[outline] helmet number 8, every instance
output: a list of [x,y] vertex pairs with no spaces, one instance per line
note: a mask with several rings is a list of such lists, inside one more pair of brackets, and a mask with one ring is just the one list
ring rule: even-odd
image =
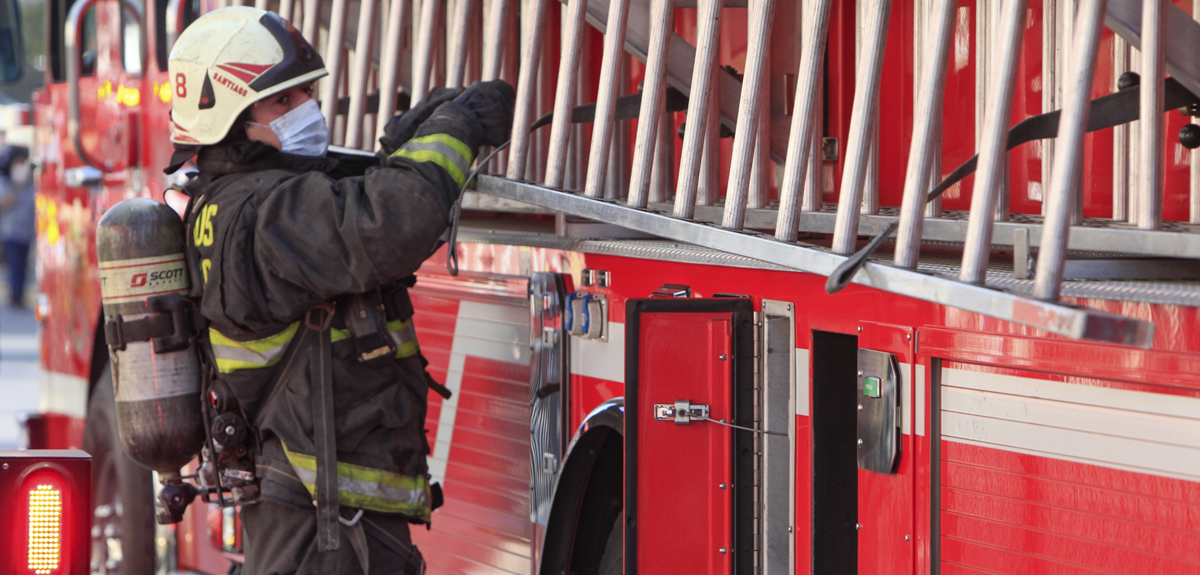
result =
[[175,93],[177,97],[183,98],[187,98],[186,78],[183,73],[177,73],[175,76]]

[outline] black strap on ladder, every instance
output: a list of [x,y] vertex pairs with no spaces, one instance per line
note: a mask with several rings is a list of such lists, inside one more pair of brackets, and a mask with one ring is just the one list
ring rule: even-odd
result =
[[[1139,87],[1134,85],[1105,96],[1092,100],[1086,132],[1095,132],[1131,122],[1139,119]],[[845,288],[879,246],[895,232],[899,222],[894,222],[864,247],[839,265],[829,277],[826,284],[826,293],[833,294]],[[1061,110],[1057,110],[1026,119],[1010,129],[1006,149],[1011,150],[1022,144],[1035,140],[1057,138]],[[1173,78],[1167,78],[1165,82],[1164,111],[1200,104],[1200,99]],[[977,154],[962,164],[931,190],[925,200],[925,204],[937,198],[948,189],[975,171],[978,159]]]

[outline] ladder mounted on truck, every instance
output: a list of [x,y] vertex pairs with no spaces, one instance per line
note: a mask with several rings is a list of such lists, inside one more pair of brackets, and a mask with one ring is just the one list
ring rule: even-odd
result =
[[[698,44],[694,51],[675,49],[682,40],[670,33],[672,0],[588,1],[588,16],[607,34],[587,178],[581,195],[560,190],[565,138],[557,125],[551,140],[546,180],[541,184],[521,181],[533,93],[529,82],[520,84],[513,146],[506,177],[482,176],[479,191],[569,214],[830,277],[856,249],[863,208],[878,234],[890,219],[900,225],[893,263],[867,262],[852,282],[1011,321],[1069,337],[1151,347],[1154,324],[1059,301],[1067,248],[1200,257],[1200,235],[1162,232],[1162,153],[1162,113],[1162,97],[1166,66],[1193,93],[1200,93],[1200,63],[1186,59],[1184,49],[1163,60],[1166,37],[1181,47],[1200,43],[1200,25],[1167,1],[1161,3],[1162,18],[1144,28],[1140,1],[1081,2],[1069,58],[1067,86],[1045,217],[1041,224],[1013,226],[1004,231],[1042,249],[1033,284],[999,289],[987,285],[988,259],[996,231],[997,209],[1007,152],[1005,148],[1027,0],[1004,2],[979,152],[979,172],[965,234],[950,238],[966,242],[958,279],[918,267],[936,134],[956,1],[932,0],[927,58],[921,76],[904,197],[899,216],[878,217],[878,198],[862,198],[866,182],[891,0],[871,1],[865,28],[841,193],[832,223],[833,243],[831,248],[795,241],[801,228],[827,232],[830,217],[821,218],[804,227],[801,213],[818,211],[821,203],[808,168],[817,146],[820,71],[832,0],[811,2],[797,81],[797,98],[787,146],[753,137],[735,138],[725,203],[719,225],[697,220],[697,178],[705,148],[703,124],[718,116],[727,117],[725,92],[741,93],[734,118],[736,135],[759,133],[767,38],[775,0],[749,0],[749,43],[744,85],[720,76],[715,92],[690,89],[716,81],[715,40],[721,0],[700,1]],[[1142,116],[1158,119],[1141,123],[1154,152],[1143,154],[1145,183],[1139,187],[1137,225],[1105,229],[1071,227],[1083,218],[1071,196],[1079,187],[1091,85],[1104,17],[1110,26],[1135,47],[1147,38],[1144,54],[1159,61],[1145,67],[1141,85]],[[648,65],[627,201],[602,197],[613,128],[612,102],[617,96],[614,74],[622,45]],[[670,213],[648,208],[650,174],[664,165],[654,152],[663,120],[663,95],[667,79],[689,96],[688,123],[683,153],[674,203]],[[751,193],[751,171],[759,171],[764,147],[786,158],[774,236],[746,229],[747,207],[762,208],[765,201]],[[569,52],[559,76],[556,117],[565,116],[577,67],[568,65]],[[522,39],[525,64],[534,65],[539,47],[536,35]],[[689,58],[695,60],[690,85],[679,82]],[[1072,245],[1072,229],[1085,236]],[[1029,240],[1040,227],[1041,241]]]
[[[408,86],[415,104],[431,85],[460,86],[473,79],[509,78],[518,88],[512,145],[477,179],[477,190],[493,199],[468,198],[467,208],[515,202],[829,277],[859,249],[860,234],[878,236],[891,226],[899,227],[894,252],[868,260],[849,281],[1075,338],[1151,347],[1154,323],[1063,302],[1060,297],[1104,297],[1104,290],[1083,291],[1063,280],[1068,251],[1200,260],[1200,216],[1200,178],[1193,176],[1191,221],[1163,223],[1163,118],[1162,99],[1166,72],[1195,95],[1200,90],[1200,30],[1200,24],[1165,0],[1092,0],[1080,2],[1075,19],[1047,10],[1072,44],[1054,70],[1063,92],[1058,100],[1047,91],[1045,109],[1061,108],[1057,139],[1046,143],[1045,214],[1010,218],[1006,196],[1007,139],[1028,0],[999,1],[986,7],[987,34],[981,32],[978,76],[985,79],[977,108],[978,168],[969,212],[949,213],[925,197],[940,173],[940,114],[957,3],[952,0],[915,0],[921,41],[916,43],[917,76],[912,140],[899,209],[880,208],[877,168],[880,79],[892,0],[859,0],[857,78],[838,205],[822,205],[822,74],[833,0],[806,0],[791,116],[766,113],[770,30],[775,8],[802,10],[779,0],[563,0],[559,62],[544,57],[550,0],[423,0],[409,22],[409,0],[379,1],[383,18],[375,18],[375,1],[361,0],[357,29],[347,25],[348,0],[332,0],[330,15],[320,15],[320,0],[278,0],[280,13],[301,22],[304,35],[320,41],[332,79],[322,87],[323,106],[335,144],[368,150],[397,105],[396,87]],[[1127,155],[1138,181],[1114,191],[1114,218],[1084,218],[1080,200],[1083,147],[1100,34],[1106,24],[1131,46],[1142,46],[1139,133],[1124,132],[1143,152]],[[605,35],[591,138],[569,121],[553,121],[548,134],[529,134],[539,104],[565,119],[580,102],[584,32],[588,24]],[[740,79],[717,64],[722,7],[749,7],[746,66]],[[634,142],[615,122],[626,53],[647,65]],[[688,97],[680,166],[674,170],[674,125],[665,107],[667,85]],[[732,161],[722,204],[717,164],[719,128],[733,129]],[[698,7],[696,46],[673,33],[674,10],[681,7]],[[961,243],[962,259],[921,253],[922,241]],[[988,263],[994,246],[1012,246],[1016,255],[1012,274]],[[1165,303],[1200,306],[1200,290],[1184,282]],[[770,161],[783,165],[777,204],[770,199]],[[403,31],[412,25],[411,67],[401,60]],[[557,64],[557,84],[552,86],[535,71]],[[833,234],[830,246],[798,238],[813,234]],[[383,34],[378,51],[372,49],[371,29]],[[519,33],[519,53],[504,48]],[[256,0],[256,5],[274,7],[275,0]],[[1036,272],[1028,255],[1037,248]]]

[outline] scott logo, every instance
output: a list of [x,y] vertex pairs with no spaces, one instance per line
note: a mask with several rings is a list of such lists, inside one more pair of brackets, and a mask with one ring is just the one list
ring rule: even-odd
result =
[[172,282],[177,282],[185,279],[185,270],[182,266],[173,269],[159,270],[148,272],[137,273],[131,276],[130,288],[150,287],[159,286],[165,283]]

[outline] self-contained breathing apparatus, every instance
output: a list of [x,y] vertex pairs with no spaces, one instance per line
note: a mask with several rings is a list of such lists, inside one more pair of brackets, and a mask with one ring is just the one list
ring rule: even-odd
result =
[[[186,231],[178,215],[164,204],[146,198],[134,198],[118,203],[98,221],[97,240],[105,318],[104,328],[112,364],[122,445],[134,460],[158,473],[162,489],[156,502],[156,518],[159,524],[179,523],[187,506],[199,496],[205,501],[227,507],[257,502],[262,497],[255,464],[260,451],[261,437],[249,408],[261,412],[268,399],[258,406],[243,406],[218,369],[209,333],[196,297],[188,297],[192,254],[186,249]],[[412,318],[413,308],[406,289],[416,283],[413,277],[360,294],[342,296],[322,306],[326,311],[324,325],[303,328],[329,330],[332,317],[338,315],[353,346],[355,359],[362,363],[393,361],[402,342],[389,330],[387,318]],[[200,454],[200,467],[195,475],[182,475],[179,469]],[[426,382],[432,390],[449,399],[450,392],[425,373]],[[278,368],[263,397],[270,398],[284,375]],[[302,337],[290,340],[280,365],[286,364]],[[440,489],[434,486],[434,504],[440,503]],[[415,332],[408,339],[415,347]]]

